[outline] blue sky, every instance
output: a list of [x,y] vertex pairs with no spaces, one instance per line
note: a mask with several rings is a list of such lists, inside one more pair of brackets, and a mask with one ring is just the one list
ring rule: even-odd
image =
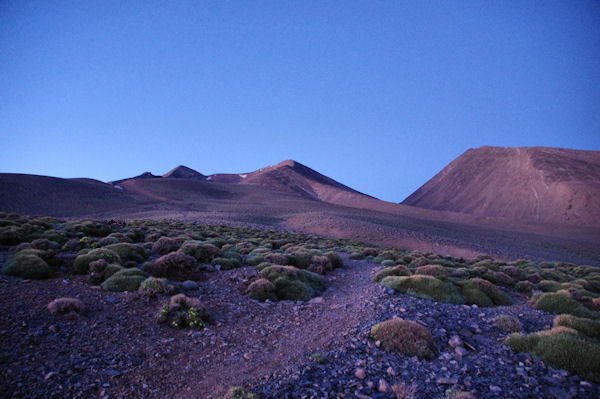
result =
[[399,202],[468,148],[484,146],[545,146],[600,150],[600,1],[439,1],[344,1],[86,2],[4,1],[0,2],[0,137],[3,150],[0,159],[0,171],[71,177],[89,177],[109,181],[150,171],[159,175],[182,163],[203,173],[247,172],[291,158],[356,189],[388,201]]

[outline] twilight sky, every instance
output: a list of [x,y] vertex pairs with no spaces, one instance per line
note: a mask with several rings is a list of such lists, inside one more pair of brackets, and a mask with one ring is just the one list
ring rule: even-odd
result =
[[100,1],[3,1],[0,5],[0,172],[30,173],[63,177],[92,177],[106,182],[148,171],[161,175],[181,163],[205,174],[247,172],[291,158],[356,189],[385,200],[400,202],[468,148],[484,146],[544,146],[600,150],[600,1],[280,1]]

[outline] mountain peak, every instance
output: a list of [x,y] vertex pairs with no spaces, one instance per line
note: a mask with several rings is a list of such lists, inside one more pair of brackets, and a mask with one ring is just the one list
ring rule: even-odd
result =
[[183,165],[180,165],[163,175],[162,177],[167,178],[175,178],[196,179],[203,179],[205,176],[198,172],[190,168]]

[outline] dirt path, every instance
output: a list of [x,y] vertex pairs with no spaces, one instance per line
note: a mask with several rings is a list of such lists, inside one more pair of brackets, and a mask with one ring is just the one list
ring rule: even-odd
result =
[[311,355],[317,352],[323,352],[353,338],[356,327],[367,313],[372,313],[376,294],[381,288],[371,282],[370,272],[373,266],[365,262],[345,260],[346,268],[337,270],[327,276],[328,288],[321,299],[300,305],[290,302],[269,303],[263,304],[251,300],[237,292],[223,292],[231,282],[221,280],[205,282],[201,288],[201,298],[211,305],[219,323],[215,326],[196,334],[198,344],[190,350],[188,339],[172,345],[174,357],[169,361],[174,365],[178,364],[180,369],[193,371],[194,378],[186,379],[184,386],[178,386],[168,392],[175,397],[195,398],[200,397],[221,397],[229,386],[249,386],[263,379],[267,379],[274,373],[310,360]]

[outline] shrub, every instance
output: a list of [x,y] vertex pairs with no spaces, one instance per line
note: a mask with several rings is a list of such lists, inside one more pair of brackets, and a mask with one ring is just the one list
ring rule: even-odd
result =
[[464,300],[459,291],[453,284],[444,282],[431,276],[423,275],[416,275],[412,276],[392,276],[386,277],[380,282],[384,286],[393,289],[398,292],[430,300],[458,304],[464,303]]
[[313,255],[311,263],[307,270],[319,274],[324,275],[328,271],[332,270],[332,266],[331,262],[327,256],[323,256]]
[[121,242],[123,243],[118,243],[109,245],[105,247],[105,248],[114,252],[118,254],[122,262],[126,262],[131,261],[137,263],[142,263],[147,257],[144,249],[136,245],[129,243]]
[[[250,266],[255,267],[264,262],[265,262],[265,258],[263,256],[257,255],[248,256],[245,263]],[[268,262],[269,264],[271,263],[269,262]]]
[[320,353],[315,353],[311,355],[311,359],[315,362],[319,364],[325,364],[328,362],[328,358],[324,355]]
[[514,350],[518,352],[528,352],[543,359],[547,363],[553,367],[561,369],[565,369],[586,379],[588,379],[596,383],[600,383],[600,362],[597,361],[600,357],[600,345],[577,334],[577,332],[571,329],[563,327],[558,327],[548,331],[544,331],[527,335],[519,334],[512,334],[506,339],[506,344]]
[[360,260],[364,259],[364,255],[362,253],[356,252],[352,252],[351,254],[350,252],[349,258],[352,260]]
[[533,283],[529,281],[525,280],[526,281],[521,281],[516,284],[515,289],[519,292],[525,294],[530,295],[534,287]]
[[13,246],[19,244],[23,239],[23,235],[20,229],[16,227],[10,227],[0,231],[0,244],[2,245]]
[[136,291],[147,276],[143,271],[137,268],[131,268],[127,269],[123,269],[115,273],[101,284],[102,288],[108,291],[118,292],[129,291]]
[[343,268],[344,265],[341,257],[337,252],[333,251],[329,251],[324,254],[329,260],[330,260],[331,264],[334,269],[339,268]]
[[392,267],[383,269],[376,273],[373,279],[375,282],[379,282],[386,277],[391,276],[410,276],[411,274],[410,270],[404,265],[399,265]]
[[179,240],[169,237],[161,237],[154,243],[152,248],[152,252],[157,254],[164,255],[176,251],[180,248],[181,244]]
[[239,263],[236,263],[234,259],[227,258],[223,258],[219,257],[212,260],[211,264],[214,266],[220,266],[221,271],[222,270],[231,270],[237,267],[239,267]]
[[549,280],[541,280],[537,285],[538,289],[545,292],[555,292],[560,290],[563,288],[561,283],[555,281]]
[[174,290],[173,286],[169,284],[168,280],[163,278],[148,277],[147,279],[143,280],[138,289],[138,293],[145,296],[155,297],[159,294],[170,293]]
[[183,328],[187,327],[195,329],[203,329],[209,318],[206,309],[200,302],[198,298],[190,298],[183,294],[178,294],[171,297],[160,309],[157,319],[158,323],[168,323],[169,326],[175,328]]
[[266,255],[264,259],[269,262],[274,264],[281,265],[287,265],[288,263],[288,259],[284,254],[280,253],[271,253],[267,255]]
[[381,263],[381,265],[387,267],[391,267],[396,265],[396,262],[391,260],[383,260]]
[[83,302],[79,299],[75,298],[69,298],[65,297],[63,298],[59,298],[54,300],[47,305],[47,308],[51,314],[64,314],[73,312],[74,313],[81,313],[85,310],[85,306]]
[[209,263],[214,259],[215,255],[220,254],[220,250],[211,244],[201,243],[203,242],[189,240],[185,242],[179,249],[179,253],[180,252],[186,255],[194,257],[199,263]]
[[251,283],[248,288],[248,294],[251,298],[256,299],[260,301],[271,300],[276,300],[277,298],[275,294],[275,285],[270,281],[264,278],[260,278]]
[[149,273],[156,277],[164,277],[177,280],[183,280],[192,275],[197,264],[196,258],[184,254],[180,252],[171,252],[171,253],[164,255],[157,259],[152,263],[148,264],[147,269]]
[[510,305],[513,303],[511,298],[488,281],[478,278],[474,278],[459,283],[462,287],[462,291],[466,304],[474,304],[485,307],[494,306],[505,306]]
[[111,233],[111,228],[107,225],[101,222],[97,222],[88,220],[82,220],[84,221],[70,222],[65,225],[65,229],[69,231],[76,232],[80,232],[88,236],[100,237],[104,237]]
[[311,265],[312,261],[312,255],[310,252],[303,250],[298,250],[290,254],[289,264],[301,269],[307,269]]
[[93,261],[100,259],[104,259],[108,263],[120,263],[121,260],[118,254],[108,249],[104,248],[97,248],[99,249],[94,249],[85,254],[77,256],[74,262],[73,268],[74,272],[80,274],[84,274],[88,273],[89,269],[89,264]]
[[431,333],[423,326],[415,322],[398,318],[394,318],[372,326],[370,335],[373,340],[380,341],[384,349],[388,351],[399,352],[407,356],[416,356],[420,358],[432,359],[435,355],[437,351]]
[[35,249],[45,250],[58,249],[60,246],[57,242],[51,241],[47,239],[43,238],[41,239],[37,239],[32,241],[31,243],[31,247]]
[[571,328],[578,331],[586,336],[600,340],[600,321],[583,318],[565,314],[557,316],[554,320],[554,326],[557,327],[561,326]]
[[523,327],[520,321],[516,318],[509,315],[502,314],[494,318],[493,323],[494,327],[506,332],[518,332],[522,331]]
[[264,268],[261,272],[261,277],[265,278],[270,281],[275,285],[275,294],[279,300],[302,300],[306,301],[316,296],[325,289],[325,285],[323,279],[317,274],[304,270],[298,269],[292,266],[284,266],[274,265]]
[[544,293],[535,298],[534,299],[533,304],[536,309],[559,314],[568,314],[579,317],[594,318],[598,315],[596,313],[584,307],[572,298],[569,295],[566,291],[560,291],[555,293]]
[[257,397],[252,393],[247,391],[240,387],[231,387],[228,391],[224,397],[224,399],[254,399]]
[[424,265],[426,266],[421,266],[416,269],[415,274],[422,275],[426,275],[434,277],[440,279],[445,279],[449,277],[449,273],[443,266],[435,265]]
[[117,264],[108,264],[104,259],[100,259],[89,263],[90,282],[94,284],[98,284],[104,281],[111,276],[117,272],[123,269],[123,267]]
[[49,277],[51,273],[51,269],[47,263],[33,251],[29,250],[15,253],[9,257],[5,265],[3,266],[2,271],[5,274],[20,277],[26,279],[44,279]]

